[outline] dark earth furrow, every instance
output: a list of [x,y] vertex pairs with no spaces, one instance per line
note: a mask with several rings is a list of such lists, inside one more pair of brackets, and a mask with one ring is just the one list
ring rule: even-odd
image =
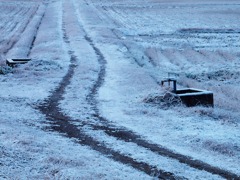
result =
[[[20,39],[20,35],[24,32],[29,25],[34,16],[34,13],[32,13],[32,15],[24,25],[24,26],[21,27],[21,31],[20,31],[19,35],[15,35],[13,34],[11,38],[8,39],[14,39],[14,36],[18,37],[17,38],[16,40],[11,42],[7,42],[8,48],[5,50],[4,50],[3,54],[6,55],[15,45],[19,40]],[[29,56],[32,48],[35,41],[36,35],[35,35],[32,41],[31,46],[27,55],[28,56]],[[18,23],[16,23],[10,32],[11,32],[17,27]],[[39,24],[38,24],[36,28],[38,29],[41,23],[43,17],[42,17]],[[39,7],[39,5],[37,9],[36,7],[35,14],[38,11]],[[30,9],[29,11],[31,11]],[[28,13],[27,11],[26,13]],[[16,14],[18,14],[17,12]]]
[[28,52],[27,57],[29,57],[34,46],[36,39],[37,34],[42,23],[42,21],[45,15],[45,10],[44,12],[36,27],[36,31],[33,38]]
[[[88,94],[86,98],[88,102],[92,107],[92,108],[95,112],[95,115],[93,116],[99,117],[99,112],[98,105],[97,101],[96,96],[100,87],[103,85],[105,77],[106,71],[106,64],[107,62],[104,57],[100,50],[95,46],[91,38],[87,35],[85,35],[85,38],[89,43],[95,52],[97,56],[100,67],[100,70],[98,74],[98,78],[91,89],[89,94]],[[100,119],[98,120],[102,120],[104,119]],[[86,31],[85,34],[87,34]]]

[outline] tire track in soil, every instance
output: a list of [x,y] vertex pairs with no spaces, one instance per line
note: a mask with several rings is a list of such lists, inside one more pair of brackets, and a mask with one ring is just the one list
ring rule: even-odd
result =
[[[155,167],[143,162],[139,162],[128,156],[121,154],[118,152],[105,146],[103,143],[96,140],[90,136],[84,133],[82,127],[86,125],[91,127],[95,130],[102,130],[108,135],[127,142],[131,142],[136,144],[160,155],[175,159],[182,163],[199,170],[203,170],[223,177],[229,179],[239,179],[240,177],[235,174],[210,165],[198,160],[193,160],[191,157],[176,153],[168,149],[155,144],[153,144],[145,140],[139,135],[123,127],[121,127],[110,124],[110,121],[100,115],[98,107],[98,103],[96,97],[99,89],[102,85],[105,77],[106,61],[102,53],[94,44],[92,40],[85,31],[85,38],[94,50],[97,56],[100,67],[100,70],[98,74],[98,78],[86,98],[86,99],[91,106],[95,113],[91,117],[102,123],[99,125],[92,125],[85,121],[75,120],[61,112],[61,110],[58,106],[64,95],[66,87],[69,85],[74,74],[74,70],[76,66],[77,58],[72,51],[69,51],[70,61],[71,62],[67,73],[62,80],[57,88],[52,93],[50,97],[37,107],[44,114],[45,114],[51,125],[51,130],[59,132],[68,137],[77,139],[79,144],[88,146],[93,149],[109,157],[114,160],[131,166],[152,176],[156,176],[161,179],[183,179],[183,177],[176,177],[173,173],[160,170]],[[65,44],[70,42],[66,32],[63,32]],[[74,121],[82,122],[82,125],[75,126],[69,122]]]
[[[227,179],[240,179],[240,177],[236,174],[220,168],[211,165],[199,160],[194,160],[192,157],[184,155],[174,152],[171,150],[156,144],[151,143],[145,140],[139,135],[129,130],[124,127],[118,127],[108,124],[109,122],[108,120],[100,115],[99,112],[97,105],[97,101],[94,98],[95,94],[90,96],[95,100],[92,100],[94,107],[93,109],[98,109],[94,112],[96,112],[95,117],[97,117],[101,122],[105,122],[106,124],[102,126],[94,126],[96,130],[100,129],[110,136],[112,136],[124,141],[134,143],[140,146],[150,150],[162,156],[164,156],[178,160],[181,163],[186,164],[189,166],[202,171],[203,170],[212,174],[215,174]],[[97,87],[93,88],[93,89],[91,93],[97,93],[97,89],[99,89],[103,82],[103,80],[100,80],[99,82],[94,85]],[[131,52],[129,47],[124,43],[121,44],[124,45],[127,49],[130,54],[134,59],[139,66],[141,67],[143,66],[139,65],[138,61]],[[103,60],[99,60],[99,62],[103,64],[101,65],[101,69],[105,69],[106,62]],[[100,75],[105,76],[105,70],[102,70],[102,74],[100,70],[99,76]],[[120,39],[117,34],[113,31],[116,37]],[[103,55],[100,54],[101,58],[105,59],[104,58]],[[92,43],[92,40],[88,42]],[[104,79],[104,77],[101,78]]]
[[[92,125],[95,131],[96,130],[102,130],[107,134],[110,136],[116,137],[116,138],[127,142],[131,142],[150,150],[162,156],[164,156],[178,160],[181,163],[186,164],[189,166],[199,170],[203,170],[209,172],[209,173],[218,175],[224,178],[231,179],[240,179],[240,176],[237,175],[228,171],[215,167],[203,162],[198,160],[194,160],[192,157],[173,152],[169,149],[160,146],[156,144],[153,144],[145,140],[139,135],[129,130],[124,127],[119,127],[115,126],[112,124],[110,124],[110,121],[100,115],[99,110],[97,106],[97,101],[95,97],[97,94],[98,90],[102,85],[104,81],[106,61],[100,50],[97,48],[95,46],[90,38],[86,36],[86,40],[90,43],[93,48],[98,55],[100,66],[100,70],[98,78],[92,89],[90,94],[87,97],[87,99],[92,106],[94,111],[95,111],[94,117],[98,119],[102,124],[102,126],[96,125]],[[124,47],[128,48],[126,45]]]
[[[69,51],[70,63],[67,74],[63,78],[58,87],[51,93],[50,97],[40,104],[37,108],[39,110],[45,115],[51,126],[50,130],[58,132],[69,138],[75,138],[79,144],[87,146],[94,150],[99,152],[104,155],[114,160],[126,165],[130,166],[151,176],[156,177],[160,179],[184,179],[181,177],[176,177],[173,173],[160,170],[156,167],[148,164],[144,162],[139,162],[132,158],[107,147],[103,143],[96,140],[90,136],[86,134],[82,128],[86,125],[90,125],[89,123],[85,122],[82,123],[82,126],[75,126],[69,122],[74,121],[82,122],[82,121],[78,120],[74,120],[70,117],[62,113],[59,107],[59,103],[63,98],[66,88],[70,83],[75,71],[77,60],[78,60],[73,51]],[[96,104],[95,95],[100,86],[104,82],[105,66],[101,66],[101,70],[99,74],[98,78],[91,91],[88,97],[89,102],[93,107]],[[102,57],[98,59],[101,65],[104,64],[102,61],[106,62],[103,57],[100,51],[93,45],[91,39],[85,35],[85,39],[90,42],[97,55]],[[63,27],[63,38],[65,43],[69,45],[69,39],[66,32]],[[98,110],[94,108],[97,112],[98,115]]]

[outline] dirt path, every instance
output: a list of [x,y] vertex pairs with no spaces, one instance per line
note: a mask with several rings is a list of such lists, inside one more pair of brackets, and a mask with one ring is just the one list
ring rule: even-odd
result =
[[[93,124],[88,121],[75,119],[64,114],[59,106],[60,102],[64,99],[64,96],[71,81],[74,76],[76,67],[78,66],[79,59],[72,49],[71,39],[72,34],[65,30],[69,27],[68,23],[64,21],[65,18],[63,17],[63,38],[66,44],[69,48],[70,65],[67,73],[63,78],[58,87],[52,92],[51,96],[39,105],[38,109],[44,114],[51,125],[50,129],[58,132],[69,138],[75,138],[79,144],[89,146],[89,147],[114,160],[133,167],[138,170],[142,171],[151,176],[160,178],[161,179],[185,179],[184,177],[180,177],[171,172],[167,172],[152,165],[146,162],[139,161],[130,156],[117,151],[108,147],[102,142],[89,135],[85,132],[84,127],[90,127],[94,131],[103,131],[107,136],[115,138],[126,143],[126,148],[128,147],[127,143],[131,142],[135,144],[140,148],[144,148],[161,156],[164,156],[176,160],[182,164],[201,171],[203,170],[212,174],[218,175],[224,178],[231,179],[237,179],[240,177],[235,174],[210,165],[200,161],[191,159],[191,157],[182,155],[174,152],[159,145],[151,143],[145,140],[139,135],[131,131],[124,127],[120,127],[112,124],[109,120],[101,116],[98,107],[98,102],[96,98],[99,88],[102,86],[105,79],[106,69],[106,60],[102,52],[97,47],[94,42],[84,28],[82,24],[78,24],[82,29],[84,34],[82,36],[95,53],[99,66],[99,71],[97,72],[97,78],[86,96],[87,101],[94,113],[89,116],[97,122]],[[64,10],[63,16],[68,16],[72,16],[71,12],[75,12],[74,6],[71,1],[65,1],[65,6],[69,8]],[[80,125],[73,125],[74,120],[82,124]],[[79,21],[75,21],[74,23],[79,23]]]
[[[74,138],[78,139],[80,144],[86,145],[99,152],[106,155],[110,156],[111,158],[124,164],[128,164],[135,168],[148,174],[153,176],[157,176],[164,179],[173,179],[178,178],[171,173],[160,170],[155,167],[151,166],[147,163],[139,162],[130,157],[123,155],[120,153],[108,148],[100,142],[85,134],[81,128],[74,125],[70,123],[73,119],[63,114],[58,106],[60,101],[63,99],[63,95],[65,91],[67,86],[69,85],[74,74],[74,70],[76,66],[75,64],[77,60],[73,52],[69,51],[70,60],[71,64],[70,65],[67,73],[59,85],[48,99],[43,103],[39,106],[39,110],[46,115],[47,119],[51,122],[51,129],[60,133],[65,133],[63,134],[70,138]],[[91,45],[99,57],[100,65],[101,63],[101,69],[98,78],[96,82],[92,88],[91,91],[87,97],[88,102],[95,108],[96,114],[98,114],[96,105],[96,101],[94,97],[97,93],[98,88],[100,87],[104,79],[104,73],[105,69],[104,64],[104,58],[100,51],[94,46],[90,38],[86,34],[85,38]],[[69,43],[69,39],[67,34],[68,33],[64,32],[64,39],[65,43]],[[83,125],[89,125],[86,121]]]

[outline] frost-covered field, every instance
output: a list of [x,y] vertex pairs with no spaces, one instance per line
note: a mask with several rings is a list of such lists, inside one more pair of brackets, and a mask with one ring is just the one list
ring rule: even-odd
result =
[[[0,0],[0,109],[0,179],[152,179],[156,178],[219,179],[225,178],[234,179],[240,178],[240,115],[239,111],[240,77],[240,3],[236,0],[185,0],[181,1],[149,0],[63,0],[55,1],[27,0],[15,1]],[[145,98],[162,94],[166,90],[159,86],[159,83],[170,71],[178,74],[178,87],[193,87],[213,91],[215,108],[199,107],[188,108],[181,105],[165,107],[158,104],[146,103]],[[5,65],[5,58],[29,57],[33,59],[28,63],[11,69]]]

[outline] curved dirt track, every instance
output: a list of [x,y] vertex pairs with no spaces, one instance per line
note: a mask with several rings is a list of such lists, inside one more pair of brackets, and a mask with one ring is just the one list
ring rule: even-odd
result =
[[[76,56],[74,56],[74,52],[69,51],[70,60],[71,64],[70,65],[67,73],[62,80],[58,87],[46,101],[39,106],[39,110],[44,114],[45,114],[51,125],[50,129],[56,131],[65,135],[70,138],[76,138],[81,145],[86,145],[99,152],[106,155],[111,157],[111,158],[124,164],[129,164],[133,167],[150,175],[165,179],[173,179],[178,178],[171,173],[160,170],[146,163],[136,161],[130,157],[123,155],[120,153],[108,148],[93,138],[84,133],[82,129],[78,125],[78,127],[70,123],[73,119],[63,114],[58,106],[60,101],[63,99],[63,95],[65,91],[67,86],[69,85],[74,74],[74,70],[76,66]],[[85,38],[91,45],[99,57],[99,61],[102,66],[97,80],[87,97],[88,102],[93,106],[97,114],[96,105],[96,101],[94,97],[97,93],[98,88],[100,87],[103,82],[104,78],[104,73],[105,69],[104,64],[104,58],[100,51],[95,47],[89,37],[85,36]],[[63,32],[64,38],[65,43],[69,43],[69,39],[66,32]],[[91,125],[86,122],[81,126],[87,125]]]
[[[85,145],[105,155],[114,160],[133,167],[134,168],[144,172],[149,175],[163,179],[184,179],[184,177],[180,177],[171,172],[167,172],[145,162],[140,162],[129,156],[128,156],[106,146],[105,144],[84,132],[84,126],[91,127],[95,131],[103,130],[109,137],[114,137],[125,142],[131,142],[135,144],[159,155],[174,159],[188,166],[201,171],[203,170],[212,174],[218,175],[224,178],[231,179],[237,179],[240,177],[235,174],[210,165],[198,160],[194,160],[190,157],[176,153],[159,145],[147,141],[137,134],[124,127],[120,127],[112,124],[108,120],[100,115],[98,107],[98,102],[96,98],[99,88],[103,85],[106,71],[106,60],[102,52],[95,46],[94,42],[86,31],[84,29],[84,38],[92,48],[96,55],[100,69],[93,85],[86,97],[88,103],[94,111],[94,114],[90,116],[99,123],[91,124],[87,121],[74,119],[64,114],[59,107],[60,102],[63,98],[64,94],[67,90],[68,85],[70,84],[75,72],[75,68],[77,67],[78,57],[76,56],[74,51],[69,50],[70,65],[67,73],[62,80],[57,88],[52,92],[51,96],[39,105],[38,109],[45,115],[51,125],[51,130],[56,131],[70,138],[75,138],[79,144]],[[65,27],[63,27],[63,38],[66,44],[70,44],[70,40],[68,32],[64,31]],[[81,122],[81,125],[73,125],[73,121]],[[67,26],[67,23],[63,22],[63,26]],[[74,8],[73,4],[69,6]],[[75,8],[71,10],[76,12]],[[71,1],[67,2],[71,3]]]
[[[66,88],[70,83],[71,79],[74,74],[74,70],[76,61],[76,57],[74,56],[73,52],[68,52],[71,57],[69,69],[59,86],[45,102],[39,106],[40,111],[46,115],[47,119],[51,121],[52,127],[51,129],[58,132],[63,133],[70,138],[74,138],[78,139],[80,144],[89,146],[93,149],[101,153],[106,155],[110,155],[113,160],[119,161],[125,164],[131,164],[131,166],[144,172],[150,175],[157,176],[163,178],[174,179],[174,176],[170,173],[162,171],[145,163],[135,161],[135,160],[130,157],[125,156],[100,144],[100,143],[84,133],[80,128],[69,123],[73,120],[71,118],[63,114],[59,108],[58,109],[59,101],[64,97],[62,97]],[[98,80],[94,85],[87,99],[92,106],[96,105],[95,101],[94,96],[97,92],[97,90],[100,86],[101,82],[103,82],[103,77],[104,68],[101,69]],[[93,45],[93,47],[96,52],[101,58],[103,57],[100,52]],[[65,37],[65,42],[68,42],[68,38],[65,31],[64,33]],[[90,38],[86,38],[91,44],[92,44]]]

